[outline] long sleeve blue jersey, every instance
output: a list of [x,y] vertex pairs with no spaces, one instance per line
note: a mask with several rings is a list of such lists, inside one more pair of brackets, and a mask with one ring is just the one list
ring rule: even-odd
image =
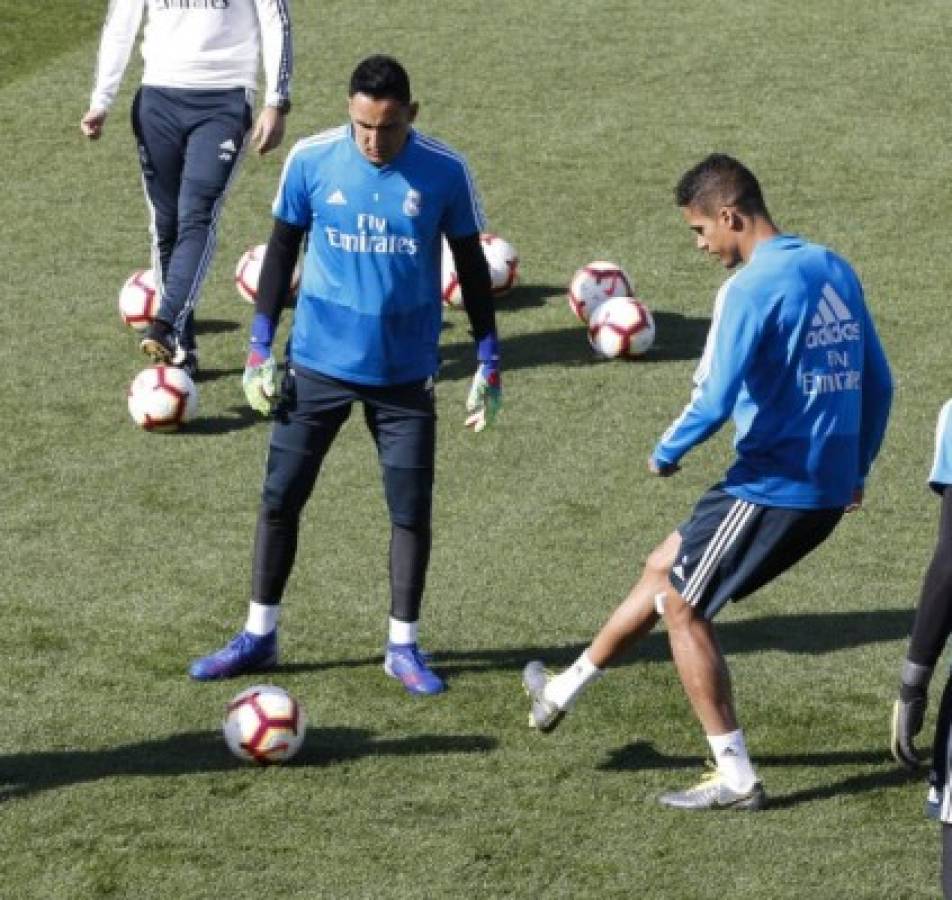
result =
[[722,486],[729,494],[761,505],[796,508],[844,507],[864,482],[883,440],[893,392],[890,367],[868,311],[859,279],[847,261],[828,249],[793,235],[780,235],[757,245],[748,263],[726,281],[718,292],[705,348],[694,378],[695,387],[688,405],[662,436],[652,455],[657,464],[674,464],[733,417],[736,460],[727,472]]
[[945,403],[940,412],[936,426],[934,458],[928,481],[930,486],[938,493],[943,493],[946,487],[952,484],[952,399]]

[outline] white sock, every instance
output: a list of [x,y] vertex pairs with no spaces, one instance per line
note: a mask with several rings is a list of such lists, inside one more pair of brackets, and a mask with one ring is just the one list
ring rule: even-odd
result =
[[562,710],[569,709],[584,689],[591,683],[599,679],[604,673],[593,664],[587,654],[587,649],[571,666],[548,682],[544,690],[544,697]]
[[419,622],[406,622],[390,617],[388,639],[391,644],[413,644],[417,643],[419,626]]
[[245,626],[245,630],[255,635],[262,636],[271,633],[277,626],[280,610],[280,604],[267,605],[251,600]]
[[758,779],[749,757],[742,731],[739,729],[723,735],[708,735],[707,738],[714,756],[718,771],[733,790],[744,792],[749,791]]

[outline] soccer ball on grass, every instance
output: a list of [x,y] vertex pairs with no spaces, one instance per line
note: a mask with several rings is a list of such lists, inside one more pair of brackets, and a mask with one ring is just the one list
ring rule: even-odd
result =
[[[495,234],[483,233],[480,237],[480,243],[490,271],[492,293],[495,297],[504,295],[518,282],[519,270],[519,261],[517,252],[509,242]],[[442,246],[442,273],[441,298],[444,305],[453,309],[463,309],[462,293],[452,254],[448,243],[444,238]]]
[[145,430],[165,432],[177,430],[180,426],[195,417],[197,409],[197,390],[190,376],[180,368],[164,365],[155,365],[145,369],[136,376],[128,391],[128,409],[135,423]]
[[634,284],[623,268],[612,262],[601,260],[596,260],[580,268],[574,273],[569,286],[568,297],[570,308],[580,321],[587,323],[595,309],[605,301],[614,297],[632,297],[636,294]]
[[616,297],[604,301],[592,312],[589,320],[588,335],[591,348],[600,356],[607,358],[634,358],[642,355],[650,349],[654,341],[655,327],[651,313],[642,301],[628,297]]
[[[259,244],[250,247],[243,252],[239,259],[235,269],[234,279],[236,288],[240,296],[249,303],[255,305],[261,270],[267,248],[267,244]],[[300,281],[300,266],[296,265],[292,276],[290,292],[285,305],[290,307],[295,302]]]
[[140,269],[133,272],[125,282],[120,291],[118,300],[119,312],[124,323],[137,331],[143,331],[153,321],[158,310],[159,300],[157,294],[153,269]]
[[242,691],[228,703],[223,724],[223,733],[227,746],[236,757],[262,765],[277,764],[291,759],[301,747],[305,736],[306,718],[303,708],[289,693],[274,685],[255,685]]

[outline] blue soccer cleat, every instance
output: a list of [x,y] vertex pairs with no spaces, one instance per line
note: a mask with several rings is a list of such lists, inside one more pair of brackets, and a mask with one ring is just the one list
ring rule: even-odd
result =
[[209,655],[194,661],[189,668],[189,674],[192,679],[203,681],[232,678],[247,673],[269,669],[275,666],[278,658],[277,629],[262,637],[243,630],[223,648]]
[[426,657],[418,648],[416,644],[396,644],[388,643],[385,657],[384,668],[387,675],[400,681],[408,692],[415,695],[432,695],[440,693],[446,689],[445,682],[428,667]]

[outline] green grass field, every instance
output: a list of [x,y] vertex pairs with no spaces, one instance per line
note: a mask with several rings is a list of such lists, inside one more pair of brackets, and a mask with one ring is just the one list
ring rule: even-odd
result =
[[[102,142],[87,144],[76,127],[87,102],[104,4],[62,0],[0,17],[0,90],[5,130],[0,206],[3,457],[0,635],[0,896],[7,898],[387,898],[391,897],[926,898],[938,896],[938,829],[922,817],[923,784],[900,775],[886,753],[889,711],[922,573],[933,545],[938,504],[925,488],[936,411],[949,394],[947,337],[950,27],[945,4],[885,2],[516,0],[505,6],[426,0],[367,5],[295,0],[296,98],[285,146],[267,159],[249,159],[225,210],[217,256],[202,301],[200,421],[179,436],[146,435],[128,421],[124,391],[144,361],[116,313],[116,291],[132,269],[148,265],[147,224],[127,112],[140,70],[134,61]],[[269,678],[300,698],[311,718],[306,744],[294,765],[261,771],[230,758],[218,732],[224,702],[253,680],[198,686],[185,677],[187,661],[228,639],[244,620],[250,548],[269,426],[246,410],[239,384],[251,308],[236,297],[230,274],[243,248],[266,239],[280,166],[293,140],[343,120],[346,78],[361,56],[391,51],[407,63],[421,107],[419,126],[465,151],[479,180],[491,226],[520,250],[523,284],[499,305],[506,405],[496,430],[476,438],[461,427],[473,357],[463,315],[447,313],[441,383],[436,537],[424,616],[425,644],[452,687],[444,697],[419,702],[381,673],[386,616],[386,516],[373,447],[358,414],[342,432],[309,506],[283,616],[283,666]],[[574,658],[636,577],[644,556],[728,465],[731,429],[692,454],[677,479],[652,480],[643,464],[656,438],[685,403],[722,271],[695,251],[670,194],[679,173],[714,148],[740,155],[759,175],[778,223],[841,250],[859,268],[898,382],[892,424],[862,511],[798,569],[719,619],[747,739],[773,802],[762,815],[679,815],[654,803],[658,792],[694,779],[707,750],[658,632],[587,695],[555,736],[529,731],[518,672],[534,656],[562,666]],[[636,364],[596,363],[564,297],[575,267],[606,256],[626,265],[658,320],[656,351]]]

